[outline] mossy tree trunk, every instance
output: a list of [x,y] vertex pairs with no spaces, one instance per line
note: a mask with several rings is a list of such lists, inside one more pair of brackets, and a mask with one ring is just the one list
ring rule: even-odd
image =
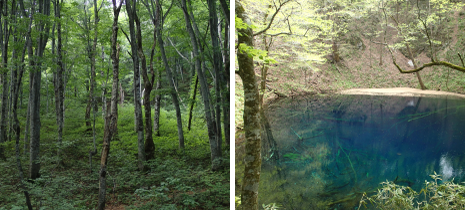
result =
[[[244,210],[258,210],[258,190],[260,178],[261,166],[261,140],[260,129],[259,94],[254,70],[253,59],[246,52],[242,52],[238,49],[237,56],[239,67],[238,73],[243,83],[244,95],[244,128],[246,141],[244,162],[245,166],[244,175],[241,192],[241,205]],[[238,44],[245,44],[249,46],[253,46],[253,30],[249,27],[246,29],[239,29]],[[236,0],[235,9],[238,18],[242,19],[244,23],[250,23],[250,20],[240,2]]]

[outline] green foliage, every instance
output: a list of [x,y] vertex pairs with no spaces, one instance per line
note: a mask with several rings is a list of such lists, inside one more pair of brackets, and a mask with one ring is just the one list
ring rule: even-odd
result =
[[265,64],[272,64],[277,63],[274,59],[269,57],[267,51],[256,49],[252,46],[249,46],[243,43],[241,43],[238,48],[239,51],[243,53],[247,53],[250,58],[254,58],[254,60],[259,60],[259,61],[264,63]]
[[435,181],[431,182],[425,181],[425,186],[419,193],[408,187],[400,186],[388,181],[382,183],[381,189],[378,190],[377,194],[369,197],[364,193],[360,202],[359,209],[362,205],[366,207],[368,201],[374,206],[379,209],[393,210],[420,209],[424,210],[435,209],[465,209],[465,199],[463,196],[465,192],[465,186],[453,183],[453,180],[442,183],[438,183],[438,181],[442,181],[441,175],[437,175],[435,171],[434,174],[429,176]]
[[263,209],[266,210],[275,210],[280,208],[280,206],[274,203],[272,203],[267,205],[263,204],[262,205]]
[[[111,150],[108,161],[107,186],[107,202],[115,206],[122,206],[132,209],[227,209],[229,205],[229,167],[225,171],[213,172],[209,169],[211,165],[207,129],[203,118],[202,111],[198,107],[194,111],[194,117],[191,132],[185,130],[186,150],[181,152],[178,148],[175,111],[161,110],[161,137],[154,136],[156,152],[156,159],[146,162],[148,171],[142,172],[137,170],[137,139],[134,130],[134,111],[133,106],[125,104],[119,111],[118,131],[119,139],[111,143]],[[56,156],[56,123],[52,114],[42,118],[41,161],[41,177],[33,183],[25,182],[27,190],[29,191],[34,208],[49,209],[89,209],[97,206],[98,178],[100,155],[99,151],[93,158],[92,174],[90,172],[88,158],[89,150],[92,150],[92,138],[91,133],[85,129],[83,115],[86,105],[70,100],[66,114],[64,137],[62,147],[63,153],[62,158],[64,165],[60,166],[56,164],[59,160]],[[0,171],[2,175],[0,179],[0,197],[1,209],[25,209],[25,200],[24,195],[18,186],[18,173],[14,151],[14,141],[6,141],[5,148],[8,160],[0,162]],[[101,149],[101,140],[103,136],[103,120],[99,112],[96,117],[97,147]],[[29,157],[23,155],[19,156],[26,176]],[[229,154],[224,152],[224,158],[229,160]],[[19,147],[23,149],[23,141]]]

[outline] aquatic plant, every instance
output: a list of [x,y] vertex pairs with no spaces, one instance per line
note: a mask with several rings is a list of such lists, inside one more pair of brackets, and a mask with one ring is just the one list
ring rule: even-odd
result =
[[375,195],[368,197],[366,193],[363,194],[359,204],[359,208],[360,210],[362,205],[367,209],[367,200],[375,207],[378,209],[395,210],[418,209],[422,210],[439,209],[465,209],[465,186],[459,184],[453,183],[453,181],[438,184],[438,181],[442,181],[441,175],[434,172],[434,175],[430,175],[434,181],[432,182],[425,181],[425,187],[418,193],[409,187],[397,185],[393,182],[386,181],[381,183],[382,186]]

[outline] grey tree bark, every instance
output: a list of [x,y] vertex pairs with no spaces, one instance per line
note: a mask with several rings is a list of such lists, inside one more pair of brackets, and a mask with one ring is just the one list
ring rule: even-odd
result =
[[[165,53],[164,44],[162,36],[162,32],[163,22],[160,18],[156,18],[159,22],[157,29],[156,27],[157,35],[157,39],[159,47],[160,47],[161,57],[163,61],[166,70],[168,83],[170,84],[171,88],[171,94],[173,102],[176,112],[177,124],[179,143],[179,147],[180,149],[184,149],[184,137],[182,128],[182,124],[181,113],[179,105],[179,101],[176,94],[175,85],[173,81],[173,76]],[[156,0],[157,15],[161,18],[160,11],[160,4],[159,0]]]
[[209,21],[211,26],[210,33],[213,50],[213,65],[215,73],[215,86],[216,102],[215,106],[216,112],[217,146],[216,151],[220,158],[222,156],[221,151],[222,140],[221,119],[221,106],[222,98],[221,93],[223,88],[221,83],[222,83],[223,60],[222,59],[221,49],[218,38],[219,38],[218,27],[218,20],[216,8],[216,0],[207,0],[209,11]]
[[[21,162],[20,161],[20,130],[19,121],[17,115],[18,99],[20,87],[22,87],[22,79],[24,72],[24,62],[27,45],[30,39],[30,35],[32,23],[32,17],[29,23],[27,32],[24,35],[17,31],[17,25],[14,29],[13,38],[14,46],[18,43],[24,44],[20,53],[18,48],[14,47],[12,52],[13,61],[15,64],[11,71],[12,77],[11,83],[12,83],[12,118],[13,124],[12,122],[13,137],[16,142],[15,149],[16,157],[16,161],[19,174],[21,184],[24,179],[24,175]],[[29,210],[32,210],[32,206],[29,194],[25,186],[22,184],[20,186],[22,189],[25,196],[27,206]],[[17,8],[16,7],[15,0],[12,3],[12,15],[15,16]],[[24,15],[25,13],[23,0],[19,0],[20,5],[20,10]],[[16,16],[11,19],[16,23]],[[25,38],[26,41],[22,43],[20,42]],[[21,56],[19,59],[18,57],[21,52]]]
[[[140,87],[140,78],[139,57],[138,48],[139,46],[138,39],[136,39],[136,35],[134,23],[137,19],[136,8],[136,0],[126,0],[126,8],[128,15],[129,24],[130,36],[131,53],[133,61],[134,81],[134,103],[135,119],[136,123],[135,123],[138,140],[138,166],[139,170],[144,170],[144,163],[146,160],[144,144],[144,127],[142,119],[141,94],[139,87]],[[148,98],[144,101],[150,101]],[[149,128],[151,129],[151,125]]]
[[[29,102],[31,105],[30,110],[31,114],[30,121],[30,155],[29,178],[34,179],[40,177],[39,170],[40,172],[40,162],[39,158],[40,146],[40,129],[41,125],[40,118],[40,98],[41,76],[41,71],[42,61],[41,61],[44,56],[45,47],[48,39],[50,28],[50,24],[43,20],[39,20],[35,25],[36,29],[40,34],[37,40],[37,44],[35,56],[30,56],[28,57],[35,61],[30,62],[31,72],[31,77],[32,88],[30,92],[30,98],[33,99]],[[50,0],[39,0],[38,4],[39,8],[39,14],[46,16],[50,16]],[[33,55],[32,54],[32,43],[30,43],[29,50],[29,54]]]
[[111,103],[110,114],[106,116],[106,122],[104,130],[104,134],[103,145],[101,155],[101,168],[99,172],[99,188],[98,209],[103,210],[105,207],[106,183],[107,160],[110,149],[110,142],[116,138],[117,132],[118,106],[118,102],[119,64],[119,51],[120,47],[117,43],[118,27],[118,20],[119,14],[123,1],[120,1],[119,7],[116,4],[116,0],[112,0],[113,6],[113,13],[114,15],[112,28],[111,47],[111,56],[113,68],[113,78],[111,96]]
[[58,139],[57,141],[58,145],[57,156],[60,157],[61,149],[60,149],[62,142],[64,124],[63,115],[64,109],[63,111],[64,96],[63,71],[64,71],[62,51],[62,46],[61,15],[61,4],[59,0],[55,4],[55,16],[58,20],[56,24],[57,24],[57,69],[55,75],[55,79],[54,83],[56,115],[57,127]]
[[211,152],[212,170],[219,170],[221,166],[220,159],[222,154],[218,154],[218,145],[216,123],[212,115],[210,103],[210,98],[209,91],[204,71],[202,71],[201,66],[201,62],[202,56],[199,52],[199,48],[197,40],[196,34],[193,27],[191,22],[191,18],[188,12],[189,11],[187,7],[186,0],[181,0],[181,8],[182,8],[186,24],[186,28],[190,37],[193,50],[192,49],[195,59],[195,67],[199,80],[200,86],[200,90],[204,104],[205,114],[207,125],[210,147]]
[[[246,141],[244,162],[245,166],[244,175],[241,191],[241,205],[244,210],[258,210],[258,192],[261,168],[261,144],[260,125],[259,102],[259,94],[254,69],[253,58],[248,56],[247,52],[242,52],[238,49],[237,56],[239,67],[239,71],[237,72],[242,79],[244,91],[244,128]],[[240,29],[238,37],[238,45],[245,44],[249,46],[253,46],[253,30],[249,27],[246,29]],[[244,23],[250,24],[250,20],[240,2],[237,0],[235,2],[235,11],[238,18],[242,19]]]
[[[223,120],[225,137],[225,141],[226,145],[229,145],[230,141],[230,137],[229,133],[230,131],[229,116],[230,108],[230,104],[229,93],[230,95],[229,86],[230,88],[229,81],[229,75],[230,71],[229,64],[230,66],[229,53],[229,24],[225,24],[224,29],[225,27],[225,37],[223,46],[224,52],[225,66],[223,77],[222,87],[223,91],[222,98]],[[229,10],[228,8],[227,15],[229,18]]]
[[138,54],[141,62],[141,73],[144,83],[144,102],[145,124],[145,129],[146,137],[144,146],[145,148],[145,155],[147,160],[154,159],[155,147],[152,135],[152,123],[151,114],[150,95],[153,87],[154,77],[153,65],[151,65],[151,79],[147,72],[147,66],[145,54],[144,55],[142,44],[142,37],[141,26],[139,17],[135,13],[135,18],[137,33],[136,32]]

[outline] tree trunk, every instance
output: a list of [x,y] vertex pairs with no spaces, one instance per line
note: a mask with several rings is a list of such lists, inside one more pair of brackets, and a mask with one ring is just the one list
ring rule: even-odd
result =
[[57,25],[57,68],[55,80],[55,92],[56,114],[57,121],[58,145],[57,156],[60,157],[63,132],[64,123],[63,116],[63,108],[64,98],[63,91],[64,93],[63,77],[63,73],[64,69],[62,59],[63,61],[62,54],[62,47],[61,24],[61,13],[60,15],[61,6],[59,0],[55,5],[55,17],[58,18]]
[[[50,29],[50,25],[40,20],[36,26],[37,30],[40,34],[37,43],[36,54],[37,60],[30,66],[33,72],[29,73],[32,74],[32,88],[30,94],[32,101],[30,101],[31,105],[30,138],[30,162],[29,179],[35,179],[40,177],[39,170],[40,172],[40,162],[39,158],[40,144],[40,129],[41,125],[40,120],[40,98],[41,76],[41,71],[42,61],[41,61],[44,56],[45,47],[47,42]],[[39,0],[39,13],[49,17],[50,14],[50,0]],[[32,55],[32,46],[30,46],[31,53]]]
[[[184,149],[184,137],[182,127],[181,113],[179,105],[179,102],[176,94],[175,85],[173,81],[173,78],[170,66],[169,66],[167,58],[165,52],[161,31],[162,24],[159,24],[156,30],[157,30],[157,36],[158,44],[160,48],[161,54],[162,59],[166,70],[168,83],[170,84],[171,88],[171,94],[173,102],[174,108],[175,106],[177,121],[178,135],[179,141],[179,147],[180,149]],[[155,0],[157,1],[157,8],[159,8],[159,4],[160,6],[159,0]],[[159,14],[159,12],[156,13]]]
[[[141,43],[136,43],[141,40],[136,39],[135,29],[134,24],[137,18],[136,9],[136,0],[126,0],[126,8],[128,15],[130,34],[130,40],[132,56],[133,61],[134,81],[134,96],[135,126],[137,134],[138,142],[138,166],[139,170],[143,171],[145,167],[144,168],[144,163],[146,159],[144,144],[144,130],[142,117],[141,96],[140,87],[139,56],[139,52],[138,48]],[[149,98],[144,101],[150,101]],[[149,128],[151,129],[151,125]]]
[[[14,44],[20,43],[24,45],[21,56],[20,61],[18,58],[18,50],[14,46],[12,53],[13,61],[15,62],[15,66],[12,68],[11,75],[11,81],[12,93],[11,97],[12,111],[12,126],[13,134],[12,138],[14,138],[16,142],[15,146],[16,160],[18,170],[19,174],[20,182],[23,183],[24,179],[24,175],[20,159],[20,128],[19,121],[17,115],[18,99],[20,87],[22,86],[22,78],[24,71],[23,65],[25,57],[25,52],[28,40],[30,39],[29,34],[26,34],[26,42],[24,43],[18,42],[24,38],[17,30],[17,26],[15,26],[14,31],[14,38],[13,40]],[[26,204],[29,210],[32,210],[32,206],[28,191],[24,184],[20,184],[20,188],[22,188],[26,200]],[[12,11],[12,15],[15,15],[16,12],[13,6]],[[16,23],[16,19],[17,18],[13,17],[14,23]],[[27,29],[30,29],[31,25],[30,23]]]
[[[237,58],[239,66],[239,75],[242,79],[244,91],[244,128],[246,141],[245,150],[245,157],[244,161],[245,167],[241,193],[241,205],[244,210],[258,210],[258,192],[261,167],[261,144],[260,125],[259,102],[259,96],[257,84],[254,71],[253,58],[248,56],[247,52],[242,52],[238,49],[237,54]],[[245,44],[249,46],[253,46],[253,34],[252,29],[248,27],[247,29],[238,30],[238,45]],[[250,20],[240,2],[237,0],[235,2],[235,10],[238,18],[242,19],[244,23],[250,23]]]
[[[154,101],[155,101],[154,106],[154,122],[153,131],[154,131],[156,136],[160,136],[160,132],[159,127],[160,127],[159,122],[160,117],[161,101],[161,94],[158,92],[157,92]],[[156,74],[157,80],[155,89],[156,91],[160,90],[161,88],[161,73],[158,69],[156,72]]]
[[118,106],[118,102],[119,66],[119,44],[117,48],[118,21],[119,14],[123,1],[120,1],[120,5],[116,7],[116,0],[112,0],[114,16],[113,21],[111,43],[111,56],[113,68],[113,79],[111,95],[111,102],[110,115],[105,116],[107,118],[104,130],[104,134],[103,145],[101,155],[101,168],[99,172],[99,190],[98,209],[102,210],[105,208],[106,180],[107,160],[110,150],[110,142],[116,138],[117,132]]
[[[8,109],[7,111],[8,103],[8,77],[7,79],[8,72],[7,68],[8,56],[8,43],[9,39],[8,22],[9,22],[8,17],[8,4],[0,4],[0,11],[3,15],[0,15],[0,45],[2,53],[1,73],[2,89],[1,105],[0,120],[0,143],[6,142],[7,138],[7,122],[9,121],[7,115]],[[2,146],[0,146],[0,158],[5,159]]]
[[188,125],[188,129],[190,132],[191,128],[191,124],[193,115],[193,110],[195,103],[197,93],[198,79],[198,77],[196,73],[195,75],[195,83],[193,88],[194,88],[191,101],[190,103]]
[[143,53],[142,42],[142,35],[140,21],[136,13],[135,15],[134,13],[137,31],[136,35],[138,47],[138,54],[141,61],[141,73],[144,83],[144,90],[145,88],[143,99],[144,97],[145,123],[145,127],[146,137],[144,146],[145,148],[145,159],[149,160],[154,158],[155,148],[152,135],[152,121],[151,116],[150,95],[152,90],[154,77],[153,68],[151,72],[152,76],[150,81],[147,71],[147,66],[145,54]]
[[[413,54],[410,49],[409,44],[406,44],[407,49],[409,54],[410,59],[411,59],[415,69],[417,68],[417,65],[414,58]],[[421,77],[419,73],[420,72],[415,72],[416,75],[418,79],[420,86],[422,90],[426,90],[426,88],[422,81]]]
[[216,104],[216,113],[217,145],[216,152],[219,158],[222,156],[221,151],[222,140],[221,119],[221,103],[222,99],[221,94],[221,83],[222,79],[223,63],[220,46],[218,39],[219,35],[216,25],[218,24],[218,20],[216,8],[216,0],[207,0],[209,11],[209,17],[211,29],[210,30],[210,34],[212,43],[213,51],[213,59],[215,75],[215,82]]
[[[230,101],[229,97],[230,93],[229,88],[230,87],[229,82],[229,72],[230,74],[229,67],[230,63],[229,56],[229,24],[225,24],[225,38],[223,48],[224,48],[225,68],[223,79],[223,88],[224,93],[222,98],[223,100],[222,104],[223,108],[223,120],[225,137],[225,141],[226,145],[229,145],[230,141],[230,134],[229,136],[230,129],[230,121],[229,117],[230,105]],[[229,8],[227,13],[229,18]]]
[[[201,59],[203,59],[202,53],[199,53],[199,47],[197,41],[197,36],[192,25],[195,22],[190,17],[188,13],[188,9],[186,4],[186,0],[181,0],[181,7],[182,7],[185,19],[187,31],[191,39],[191,42],[195,59],[195,68],[197,72],[199,79],[200,86],[200,90],[204,104],[205,114],[207,125],[210,147],[211,152],[212,170],[219,170],[221,165],[219,159],[221,156],[218,152],[218,144],[216,132],[217,132],[215,119],[212,115],[210,99],[209,90],[207,82],[204,71],[202,71],[201,67]],[[191,21],[193,22],[191,25]]]

